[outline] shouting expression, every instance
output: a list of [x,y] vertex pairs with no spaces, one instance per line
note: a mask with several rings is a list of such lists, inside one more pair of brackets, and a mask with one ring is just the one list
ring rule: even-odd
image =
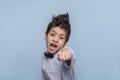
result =
[[50,31],[49,30],[48,34],[45,35],[46,44],[48,52],[50,52],[52,54],[56,53],[58,51],[62,48],[63,48],[66,42],[66,36],[67,32],[62,28],[55,26],[57,27],[52,27]]

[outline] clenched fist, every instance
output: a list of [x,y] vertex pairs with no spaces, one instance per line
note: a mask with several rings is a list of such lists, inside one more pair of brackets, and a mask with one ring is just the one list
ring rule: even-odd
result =
[[71,52],[66,48],[62,48],[64,49],[61,49],[58,55],[58,59],[61,61],[66,61],[71,59]]

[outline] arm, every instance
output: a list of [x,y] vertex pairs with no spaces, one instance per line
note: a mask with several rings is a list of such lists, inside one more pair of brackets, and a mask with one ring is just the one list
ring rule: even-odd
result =
[[58,59],[61,61],[64,61],[65,62],[65,66],[68,67],[74,65],[75,61],[76,58],[72,49],[70,48],[65,48],[61,49],[61,50],[58,55]]
[[46,77],[46,76],[44,69],[44,65],[43,67],[44,63],[44,53],[41,58],[41,80],[47,80]]
[[71,54],[70,58],[67,60],[65,60],[63,64],[64,64],[64,66],[62,72],[62,76],[64,80],[68,80],[66,79],[71,80],[75,80],[74,67],[75,62],[76,58],[72,49],[71,48],[67,48],[69,54],[70,53]]
[[42,79],[40,80],[47,80],[45,76],[45,74],[43,70],[42,71],[42,78],[41,76]]

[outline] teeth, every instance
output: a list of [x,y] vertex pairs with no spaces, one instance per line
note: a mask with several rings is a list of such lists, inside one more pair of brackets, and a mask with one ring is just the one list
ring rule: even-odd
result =
[[57,47],[57,45],[53,43],[52,42],[51,46],[56,47]]

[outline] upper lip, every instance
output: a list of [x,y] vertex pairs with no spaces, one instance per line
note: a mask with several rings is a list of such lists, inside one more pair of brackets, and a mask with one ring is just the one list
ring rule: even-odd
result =
[[53,43],[51,43],[50,46],[57,47],[57,44]]

